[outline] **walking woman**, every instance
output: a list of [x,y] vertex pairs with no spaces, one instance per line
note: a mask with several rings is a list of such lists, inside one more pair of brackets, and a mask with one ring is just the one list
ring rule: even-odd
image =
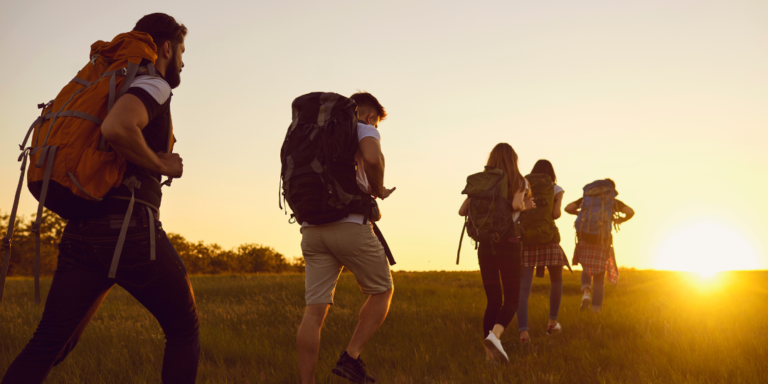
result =
[[[519,226],[512,224],[507,232],[493,236],[494,240],[479,241],[478,256],[481,275],[487,298],[487,305],[484,316],[483,327],[484,344],[486,351],[486,361],[493,362],[508,363],[509,359],[500,342],[500,337],[516,314],[519,297],[521,262],[521,247]],[[527,182],[518,170],[518,155],[508,143],[500,143],[495,146],[490,154],[486,167],[486,172],[503,172],[508,182],[508,190],[504,188],[509,204],[505,205],[509,216],[502,221],[516,223],[520,214],[526,207],[533,208],[533,202],[528,191]],[[472,199],[468,197],[463,203],[459,211],[460,216],[468,216]]]
[[533,277],[535,268],[538,277],[544,277],[544,267],[548,269],[551,283],[550,294],[549,320],[547,334],[554,334],[561,332],[561,324],[557,322],[563,287],[563,266],[568,266],[567,258],[560,244],[560,235],[555,222],[561,215],[561,207],[563,199],[564,190],[556,184],[557,180],[553,165],[547,160],[538,160],[531,172],[526,178],[530,185],[537,207],[522,214],[521,222],[525,230],[522,240],[522,272],[519,304],[517,312],[517,320],[521,343],[525,344],[530,341],[528,321],[528,300],[532,289]]
[[593,312],[601,312],[604,293],[605,276],[607,272],[610,283],[617,285],[619,274],[616,264],[611,232],[613,227],[629,220],[635,215],[634,210],[619,200],[614,198],[618,195],[614,181],[610,179],[606,179],[593,182],[584,187],[584,196],[566,206],[565,211],[573,215],[578,215],[575,226],[577,231],[577,243],[573,259],[573,265],[581,264],[583,269],[581,277],[582,289],[582,299],[581,310],[587,309],[590,305]]

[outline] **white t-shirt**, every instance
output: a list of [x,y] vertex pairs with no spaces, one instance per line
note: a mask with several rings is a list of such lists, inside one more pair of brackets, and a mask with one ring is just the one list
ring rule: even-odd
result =
[[555,196],[560,193],[565,191],[564,190],[564,189],[558,185],[556,183],[554,186],[554,194]]
[[[356,179],[359,187],[367,193],[369,185],[367,177],[364,170],[364,163],[361,151],[358,149],[355,155],[355,160],[357,164]],[[366,124],[358,122],[357,130],[358,136],[358,144],[363,138],[372,137],[380,142],[381,138],[380,134],[376,127]],[[336,222],[350,222],[363,224],[365,217],[360,214],[350,214],[349,216]],[[302,223],[302,227],[313,226],[306,222]]]

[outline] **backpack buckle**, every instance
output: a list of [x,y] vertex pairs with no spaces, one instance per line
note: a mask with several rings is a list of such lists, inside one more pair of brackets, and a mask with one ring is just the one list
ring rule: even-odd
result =
[[96,59],[97,61],[98,56],[99,55],[95,54],[91,57],[91,59],[90,63],[93,65],[95,65]]

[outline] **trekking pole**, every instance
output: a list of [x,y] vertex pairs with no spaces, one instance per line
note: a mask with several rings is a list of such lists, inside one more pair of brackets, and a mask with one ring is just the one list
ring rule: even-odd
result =
[[461,248],[465,231],[467,226],[468,216],[465,216],[465,222],[462,229],[459,246],[458,248],[456,264],[459,265],[459,263]]

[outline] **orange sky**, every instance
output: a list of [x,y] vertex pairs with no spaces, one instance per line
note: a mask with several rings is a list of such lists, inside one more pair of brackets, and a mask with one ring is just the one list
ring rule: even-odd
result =
[[[521,171],[526,174],[537,159],[548,158],[554,165],[567,202],[579,198],[582,185],[606,176],[616,180],[620,198],[638,212],[616,237],[618,264],[632,267],[682,269],[715,256],[684,250],[687,239],[669,239],[700,223],[717,223],[728,235],[701,235],[700,242],[747,244],[737,253],[711,259],[723,268],[768,268],[768,205],[762,195],[768,163],[768,112],[768,4],[763,1],[663,1],[623,2],[588,0],[584,1],[515,2],[403,1],[385,2],[226,2],[218,3],[187,1],[133,2],[129,12],[119,3],[3,2],[0,6],[0,72],[0,126],[0,211],[9,212],[18,175],[17,146],[37,112],[36,104],[50,99],[86,62],[90,44],[128,30],[144,13],[167,12],[189,27],[182,84],[174,93],[173,111],[179,151],[185,159],[185,175],[165,192],[162,213],[164,227],[193,241],[217,242],[226,248],[249,242],[266,244],[289,256],[300,256],[300,234],[277,207],[280,147],[290,120],[290,104],[294,97],[313,91],[331,91],[348,95],[359,89],[374,93],[391,114],[380,126],[387,167],[385,185],[398,187],[392,197],[381,204],[384,214],[381,225],[402,270],[477,269],[477,258],[466,240],[461,266],[454,265],[462,219],[456,214],[466,176],[481,170],[491,148],[498,142],[509,142],[519,154]],[[573,249],[573,216],[566,215],[558,221],[569,258]],[[30,214],[36,209],[34,198],[25,191],[20,212]],[[676,264],[658,260],[676,240]],[[83,9],[96,9],[110,18],[90,18],[83,23]]]

